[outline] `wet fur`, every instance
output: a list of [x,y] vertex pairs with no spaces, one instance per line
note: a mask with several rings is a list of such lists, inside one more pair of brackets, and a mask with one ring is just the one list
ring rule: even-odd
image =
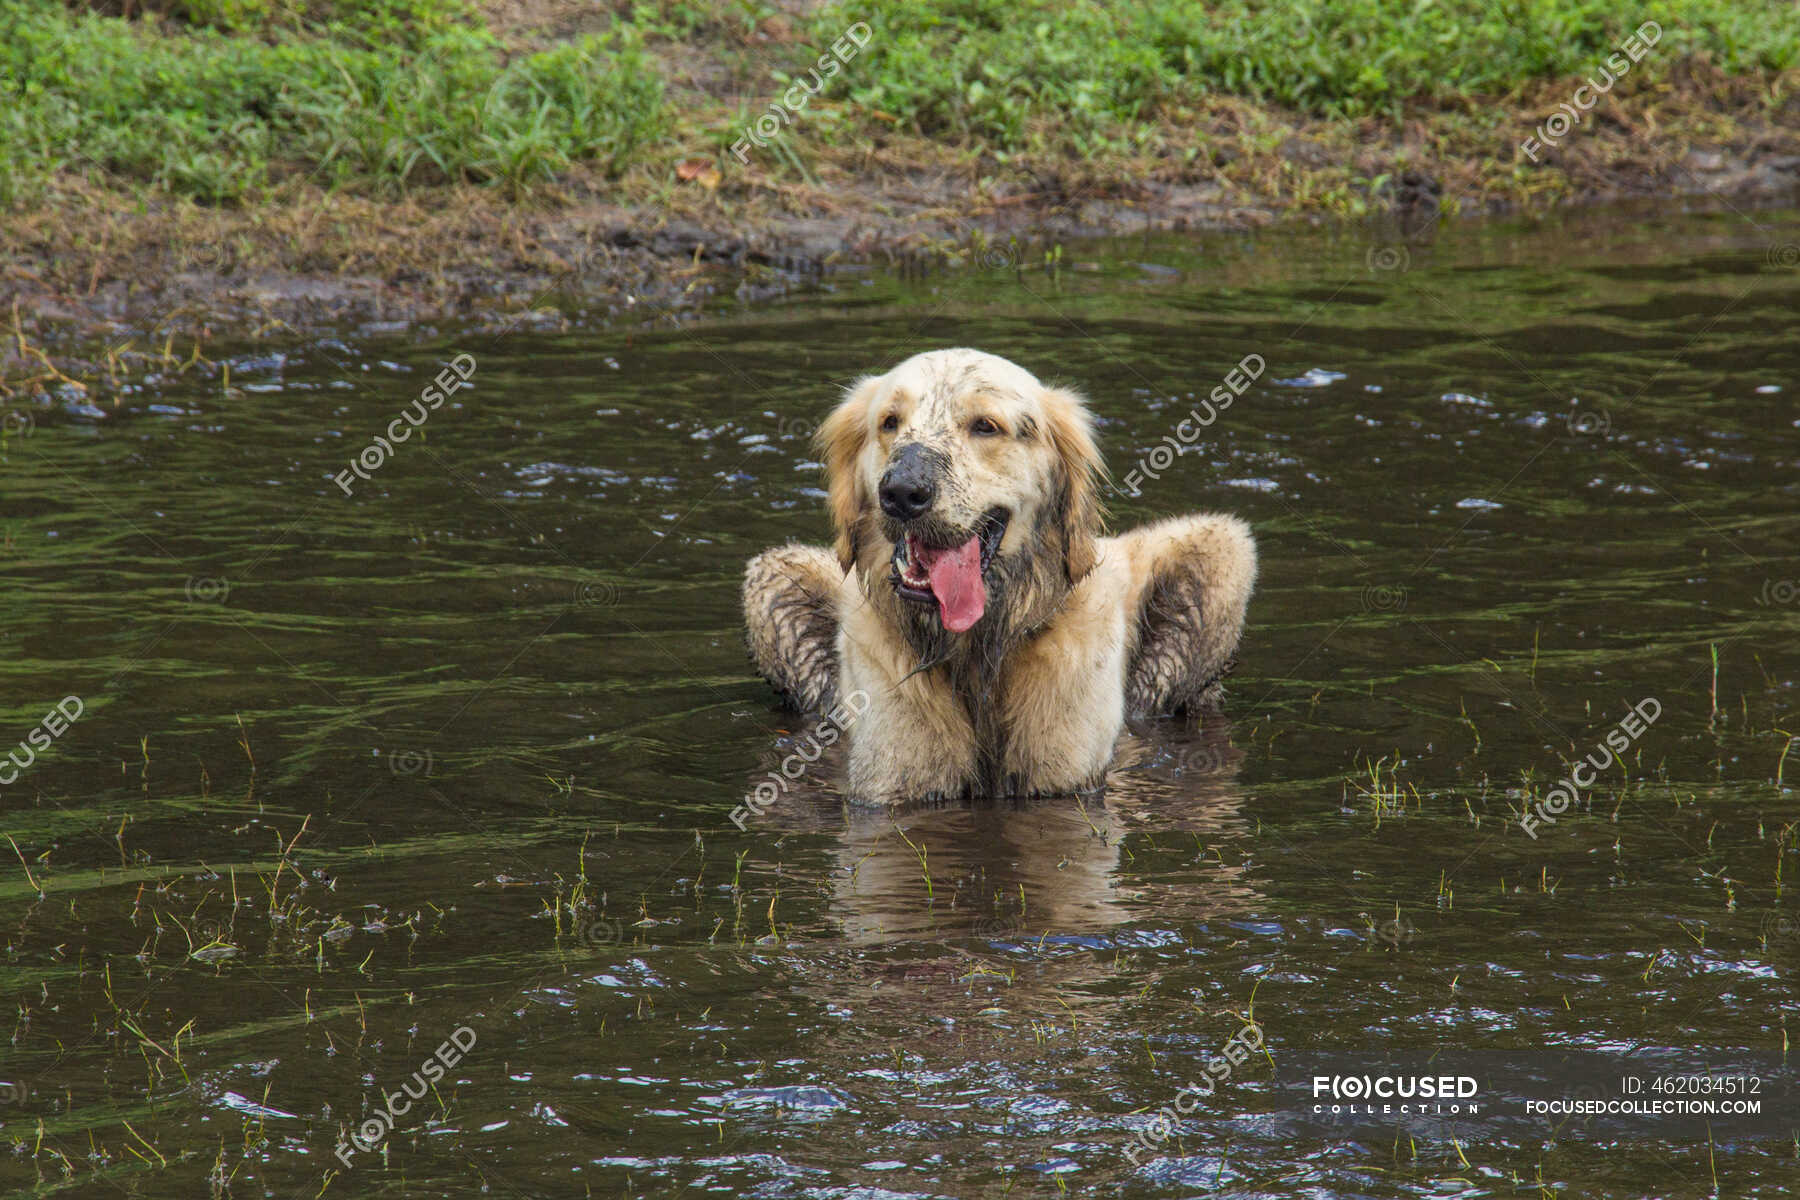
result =
[[[869,802],[1081,791],[1100,785],[1126,716],[1178,712],[1217,702],[1220,680],[1232,667],[1256,570],[1255,548],[1247,527],[1234,517],[1207,514],[1165,520],[1118,537],[1102,537],[1099,495],[1105,473],[1084,404],[1073,392],[1044,386],[1010,362],[968,349],[917,355],[884,376],[859,381],[818,431],[835,539],[833,550],[793,544],[767,551],[748,564],[743,595],[750,652],[758,668],[795,706],[818,713],[855,690],[868,693],[871,706],[849,727],[848,791]],[[924,527],[939,525],[946,543],[965,536],[979,514],[998,504],[1013,518],[985,575],[988,603],[981,621],[960,636],[944,629],[935,610],[912,604],[894,593],[891,563],[900,528],[882,514],[873,494],[895,436],[920,444],[948,463],[942,490]],[[972,437],[964,425],[971,411],[1001,417],[1010,443]],[[907,412],[899,434],[878,428],[883,410]]]

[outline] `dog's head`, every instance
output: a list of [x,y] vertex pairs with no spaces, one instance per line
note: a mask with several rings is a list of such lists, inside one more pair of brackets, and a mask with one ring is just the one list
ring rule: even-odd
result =
[[1101,519],[1098,495],[1103,469],[1081,397],[1043,384],[1006,359],[965,348],[919,353],[882,376],[859,380],[818,431],[839,558],[846,568],[860,564],[865,588],[883,586],[955,635],[970,630],[1012,590],[1064,591],[1093,568]]

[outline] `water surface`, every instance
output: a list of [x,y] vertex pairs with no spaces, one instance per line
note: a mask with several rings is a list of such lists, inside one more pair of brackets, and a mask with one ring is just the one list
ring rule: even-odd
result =
[[[845,272],[814,293],[755,309],[720,299],[705,320],[397,340],[392,335],[233,346],[230,382],[189,374],[28,410],[0,445],[0,517],[6,572],[3,745],[21,741],[67,696],[81,713],[0,795],[5,981],[15,1014],[0,1073],[0,1185],[18,1194],[991,1196],[1784,1194],[1795,1180],[1795,1132],[1676,1134],[1517,1123],[1305,1129],[1273,1078],[1313,1054],[1376,1068],[1390,1056],[1481,1053],[1530,1068],[1563,1051],[1785,1063],[1800,937],[1795,858],[1799,601],[1800,214],[1728,211],[1446,231],[1434,245],[1296,232],[1069,247],[1060,269],[900,278]],[[808,730],[747,669],[735,601],[742,562],[765,545],[826,534],[810,431],[853,377],[942,345],[980,346],[1089,395],[1116,476],[1144,460],[1158,476],[1111,500],[1115,526],[1194,509],[1235,510],[1256,527],[1263,573],[1226,711],[1200,728],[1159,721],[1137,727],[1103,798],[891,815],[844,811],[823,768],[741,832],[727,815]],[[1528,835],[1517,819],[1646,697],[1661,714],[1573,808]],[[333,480],[457,353],[473,355],[473,378],[347,495]],[[1181,417],[1248,353],[1269,369],[1178,461],[1153,466]],[[1170,1129],[1151,1124],[1252,1019],[1266,1046]],[[429,1092],[413,1075],[454,1035]]]

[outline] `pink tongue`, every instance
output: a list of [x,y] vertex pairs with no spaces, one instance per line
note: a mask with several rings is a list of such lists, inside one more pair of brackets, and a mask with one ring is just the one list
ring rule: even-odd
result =
[[986,594],[981,575],[981,545],[978,537],[972,537],[960,547],[925,552],[925,564],[933,592],[939,602],[942,624],[953,633],[965,632],[981,619],[985,608]]

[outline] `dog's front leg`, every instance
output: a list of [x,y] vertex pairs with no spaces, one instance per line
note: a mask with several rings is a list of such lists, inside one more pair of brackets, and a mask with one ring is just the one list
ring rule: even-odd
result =
[[918,665],[904,641],[872,608],[853,584],[846,586],[838,643],[841,693],[846,703],[867,704],[847,730],[849,745],[847,793],[855,802],[888,804],[960,795],[973,779],[977,763],[975,735],[967,713],[938,671],[913,672]]
[[802,712],[825,713],[837,703],[838,664],[836,654],[838,593],[846,575],[831,552],[820,547],[791,544],[759,553],[746,567],[742,595],[748,649],[759,672]]
[[1202,514],[1166,520],[1125,534],[1115,541],[1130,557],[1137,585],[1133,606],[1134,642],[1127,676],[1126,705],[1132,715],[1143,716],[1197,709],[1217,699],[1220,679],[1233,667],[1257,570],[1256,548],[1247,524],[1234,517],[1221,514]]

